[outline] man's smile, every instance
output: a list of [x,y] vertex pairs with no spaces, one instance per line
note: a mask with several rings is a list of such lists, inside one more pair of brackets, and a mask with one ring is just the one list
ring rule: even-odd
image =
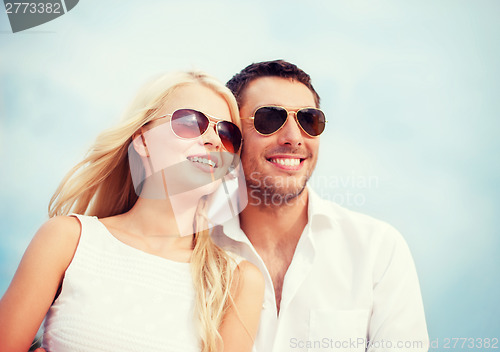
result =
[[305,157],[299,156],[274,155],[265,159],[276,167],[286,170],[299,170],[303,167],[304,163]]

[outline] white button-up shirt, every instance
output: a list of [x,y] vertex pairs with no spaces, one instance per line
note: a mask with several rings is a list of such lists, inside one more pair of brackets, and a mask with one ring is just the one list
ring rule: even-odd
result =
[[308,222],[299,240],[292,261],[284,278],[280,312],[278,317],[272,280],[264,262],[240,227],[238,216],[214,230],[213,237],[218,245],[243,257],[257,266],[264,275],[266,284],[264,301],[260,324],[253,351],[260,352],[348,351],[426,351],[428,347],[428,337],[419,284],[413,260],[407,245],[400,233],[388,224],[365,215],[348,210],[334,203],[322,200],[309,187]]

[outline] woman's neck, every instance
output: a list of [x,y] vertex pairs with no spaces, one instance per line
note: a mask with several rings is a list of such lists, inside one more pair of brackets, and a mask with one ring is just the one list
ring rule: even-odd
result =
[[135,223],[139,227],[144,236],[153,237],[158,236],[179,237],[183,237],[192,235],[194,231],[194,224],[196,211],[198,203],[185,197],[178,196],[174,196],[167,199],[147,199],[139,197],[136,203],[130,211],[126,213]]

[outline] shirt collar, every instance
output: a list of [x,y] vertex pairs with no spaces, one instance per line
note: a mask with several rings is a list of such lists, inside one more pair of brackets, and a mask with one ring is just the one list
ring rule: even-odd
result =
[[323,226],[327,226],[331,228],[338,225],[338,215],[335,209],[334,204],[319,197],[319,196],[312,188],[308,186],[308,223],[312,226],[316,226],[316,224]]
[[[308,186],[308,225],[311,230],[307,231],[307,234],[310,235],[315,232],[316,229],[332,228],[339,223],[337,221],[338,216],[332,203],[320,198],[318,194]],[[235,216],[223,224],[223,234],[227,237],[238,242],[251,243],[240,227],[239,216]]]
[[249,243],[249,240],[243,231],[240,226],[239,216],[235,216],[229,220],[224,223],[221,230],[222,234],[231,239],[238,242],[242,242]]

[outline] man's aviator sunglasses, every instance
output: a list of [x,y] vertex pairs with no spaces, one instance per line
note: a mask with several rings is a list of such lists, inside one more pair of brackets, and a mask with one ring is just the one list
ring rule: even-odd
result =
[[289,113],[293,112],[297,123],[300,127],[308,136],[313,137],[319,136],[324,130],[327,121],[324,114],[320,109],[309,107],[290,112],[283,107],[279,106],[264,106],[258,108],[251,117],[241,119],[252,119],[253,121],[255,130],[261,135],[268,136],[278,132],[285,124],[288,118]]
[[220,139],[223,146],[228,152],[237,153],[241,146],[242,140],[242,135],[240,129],[233,123],[225,120],[214,122],[208,118],[218,119],[214,117],[193,109],[179,109],[170,114],[166,114],[152,120],[152,121],[166,117],[171,117],[170,124],[173,133],[178,137],[182,139],[192,139],[197,138],[206,133],[211,124],[215,124],[215,130]]

